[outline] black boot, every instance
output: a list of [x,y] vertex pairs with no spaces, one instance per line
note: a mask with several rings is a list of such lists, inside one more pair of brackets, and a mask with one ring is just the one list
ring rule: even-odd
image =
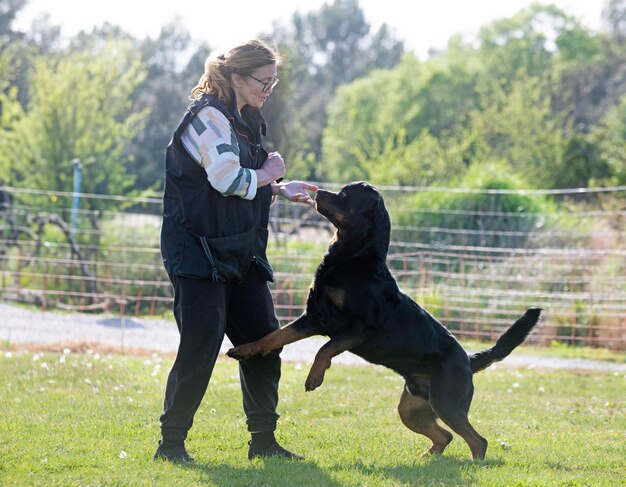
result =
[[160,440],[159,445],[153,457],[153,460],[161,459],[176,463],[181,462],[193,462],[194,458],[189,455],[184,446],[184,441],[168,441]]
[[293,453],[285,449],[279,445],[274,436],[274,432],[268,432],[252,433],[252,438],[249,442],[248,458],[251,460],[255,458],[260,458],[277,457],[296,460],[304,460],[304,457]]

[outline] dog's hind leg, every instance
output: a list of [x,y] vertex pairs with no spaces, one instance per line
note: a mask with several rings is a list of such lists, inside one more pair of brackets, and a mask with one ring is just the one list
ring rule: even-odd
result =
[[429,450],[425,451],[422,456],[442,453],[453,438],[452,434],[440,426],[436,422],[437,417],[431,407],[426,398],[419,395],[413,395],[404,387],[398,407],[398,412],[403,423],[406,427],[415,432],[426,436],[432,441],[432,445]]
[[483,437],[472,427],[467,416],[473,393],[472,375],[470,370],[463,367],[456,367],[447,374],[444,369],[442,374],[432,374],[431,378],[429,402],[436,415],[448,426],[465,440],[471,451],[473,460],[480,460],[484,459],[488,444],[487,440]]

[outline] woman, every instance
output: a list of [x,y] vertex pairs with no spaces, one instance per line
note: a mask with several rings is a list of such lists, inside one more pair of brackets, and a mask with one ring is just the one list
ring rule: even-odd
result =
[[[162,438],[154,457],[174,461],[192,461],[183,444],[206,390],[225,334],[234,345],[256,340],[279,327],[267,281],[273,281],[272,270],[266,258],[269,211],[273,198],[281,196],[291,201],[315,205],[307,191],[317,191],[317,186],[303,182],[280,182],[285,172],[284,161],[278,152],[266,152],[262,142],[266,127],[259,110],[276,86],[279,60],[277,50],[259,38],[232,48],[226,55],[207,59],[204,73],[191,92],[191,102],[167,148],[163,220],[161,234],[161,250],[164,264],[174,288],[174,315],[180,334],[179,348],[167,381],[163,412],[160,419]],[[248,458],[274,456],[303,459],[279,446],[274,436],[278,415],[276,411],[280,373],[280,358],[277,352],[238,363],[244,407],[250,437]]]

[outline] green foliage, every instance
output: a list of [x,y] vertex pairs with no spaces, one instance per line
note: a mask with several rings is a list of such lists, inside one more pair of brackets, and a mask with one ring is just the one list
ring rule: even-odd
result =
[[15,165],[12,161],[26,155],[23,143],[22,131],[19,122],[24,115],[23,110],[17,98],[17,87],[10,87],[6,92],[0,92],[0,180],[7,184],[22,179],[28,168]]
[[14,123],[14,146],[23,147],[18,153],[5,152],[9,173],[22,175],[22,180],[13,183],[34,187],[44,187],[51,190],[71,191],[73,170],[71,161],[78,157],[83,163],[83,182],[81,190],[88,193],[121,194],[128,192],[134,179],[126,171],[126,162],[122,156],[125,144],[141,129],[146,110],[134,111],[130,101],[131,95],[145,75],[138,58],[126,44],[110,42],[96,52],[81,51],[69,53],[59,58],[41,58],[36,61],[31,79],[31,102],[19,122]]
[[[456,156],[454,144],[447,141],[452,131],[477,107],[480,99],[477,91],[474,65],[467,56],[453,55],[448,58],[421,62],[408,53],[393,71],[375,71],[366,77],[338,89],[329,109],[329,116],[323,139],[323,170],[329,180],[342,182],[359,179],[367,179],[378,184],[427,184],[457,171],[461,157]],[[427,156],[426,166],[439,165],[450,170],[437,171],[431,167],[421,168],[422,160],[416,159],[423,155]]]
[[[524,247],[529,234],[542,219],[542,213],[553,210],[549,202],[537,196],[520,193],[508,192],[499,193],[498,190],[512,190],[527,187],[505,164],[474,164],[464,177],[455,184],[468,190],[456,192],[439,190],[419,192],[407,197],[403,205],[411,210],[397,213],[394,209],[390,209],[393,221],[400,226],[418,230],[419,237],[412,236],[411,239],[426,243],[449,244],[488,247]],[[402,238],[401,229],[398,238]]]
[[282,369],[277,437],[287,447],[306,456],[306,462],[288,462],[275,459],[250,462],[246,459],[247,438],[235,361],[219,360],[186,445],[197,461],[192,465],[175,465],[151,460],[158,437],[158,416],[162,406],[162,391],[172,358],[158,355],[136,357],[92,352],[81,354],[68,350],[64,353],[1,352],[0,359],[0,405],[5,413],[0,418],[1,444],[0,483],[7,485],[179,485],[366,486],[437,485],[580,485],[611,486],[624,484],[624,419],[623,376],[599,371],[587,374],[564,371],[490,369],[475,376],[476,390],[469,419],[490,442],[486,461],[470,462],[468,448],[457,435],[443,455],[427,458],[418,457],[429,445],[427,438],[413,433],[402,425],[395,410],[403,380],[382,367],[334,365],[328,372],[323,387],[310,394],[302,390],[309,364],[284,363]]
[[[281,81],[273,96],[283,100],[269,102],[283,106],[289,111],[288,117],[283,115],[280,126],[272,128],[273,119],[267,119],[271,129],[281,134],[273,140],[279,151],[284,143],[289,151],[284,154],[288,159],[309,160],[309,152],[319,161],[321,150],[321,138],[326,122],[326,112],[338,86],[354,81],[376,68],[390,68],[398,62],[404,50],[403,43],[397,40],[384,24],[372,33],[357,0],[334,0],[313,11],[306,13],[295,12],[291,20],[291,26],[276,29],[275,36],[286,53],[287,86]],[[311,169],[315,178],[319,179],[321,173],[314,165]]]
[[567,186],[567,174],[568,170],[564,156],[567,128],[559,114],[553,112],[550,95],[546,92],[544,84],[537,78],[523,78],[512,83],[508,90],[499,87],[488,93],[483,93],[482,109],[473,112],[470,119],[478,149],[475,155],[476,160],[506,160],[518,174],[523,174],[532,187],[546,188]]
[[384,71],[375,71],[368,76],[349,85],[339,87],[333,101],[328,108],[328,119],[323,138],[322,171],[324,177],[331,181],[346,182],[353,180],[367,179],[368,175],[366,171],[361,165],[363,159],[367,160],[372,146],[380,146],[384,144],[385,138],[389,137],[397,131],[397,125],[402,125],[400,120],[395,127],[389,127],[382,122],[380,115],[376,110],[379,104],[374,101],[379,94],[387,91],[391,92],[389,83],[390,79],[389,73]]
[[181,24],[179,18],[161,28],[159,36],[154,39],[146,39],[140,43],[136,41],[137,49],[141,56],[141,64],[148,74],[132,94],[132,106],[150,111],[145,120],[144,129],[138,131],[127,146],[124,155],[128,155],[128,172],[136,176],[135,185],[140,188],[156,188],[159,195],[164,183],[163,170],[166,147],[189,102],[188,97],[192,87],[200,77],[204,68],[204,63],[210,51],[209,46],[205,44],[199,45],[185,66],[180,66],[180,53],[189,50],[191,41],[189,34]]
[[581,45],[586,43],[589,36],[579,36],[583,31],[578,21],[554,5],[545,5],[534,3],[509,18],[499,19],[483,27],[478,35],[480,59],[492,79],[498,83],[509,83],[517,79],[519,75],[541,78],[551,71],[555,55],[559,53],[559,49],[566,49],[565,57],[570,57]]
[[[447,48],[424,61],[404,52],[404,48],[385,24],[373,31],[356,0],[335,0],[313,11],[294,14],[288,25],[274,24],[272,32],[284,57],[280,69],[281,83],[263,109],[269,128],[267,146],[284,154],[290,178],[345,182],[365,179],[377,184],[418,185],[444,184],[474,163],[504,160],[534,187],[571,187],[624,181],[620,117],[615,108],[626,92],[623,24],[624,0],[607,2],[603,15],[609,32],[590,32],[580,21],[554,5],[533,4],[514,15],[485,25],[475,38],[458,34],[449,40]],[[80,157],[85,167],[85,192],[128,193],[134,185],[141,190],[158,191],[162,186],[162,154],[185,106],[190,81],[198,78],[210,46],[200,45],[183,68],[179,57],[192,43],[179,18],[164,26],[156,39],[136,39],[116,25],[106,24],[73,37],[67,47],[61,45],[59,28],[42,21],[24,35],[10,30],[15,14],[26,5],[24,0],[9,0],[0,16],[0,177],[7,183],[71,191],[71,159]]]
[[623,0],[606,0],[604,3],[604,7],[602,13],[603,22],[609,29],[611,34],[616,38],[623,41],[626,37],[626,2]]
[[[556,7],[534,4],[513,17],[496,21],[482,28],[476,43],[457,35],[439,56],[422,62],[409,55],[391,70],[370,72],[367,76],[339,88],[329,107],[323,142],[323,175],[332,181],[368,180],[377,184],[418,185],[442,184],[463,173],[467,166],[485,161],[505,161],[534,187],[551,188],[587,186],[592,181],[621,180],[621,169],[612,162],[622,142],[616,122],[602,127],[615,135],[600,134],[590,138],[587,129],[603,120],[626,90],[623,73],[625,59],[617,41],[611,42],[581,26],[579,22]],[[599,139],[615,139],[609,150]]]
[[610,111],[600,125],[593,130],[591,134],[591,139],[594,146],[598,148],[600,159],[606,164],[607,168],[604,174],[598,175],[594,178],[596,184],[600,183],[604,180],[608,179],[608,176],[613,176],[612,180],[606,181],[610,184],[626,184],[626,94],[621,99],[620,103]]
[[432,290],[425,290],[419,293],[416,297],[417,302],[424,308],[427,309],[430,314],[434,316],[442,316],[442,309],[444,308],[444,304],[445,297],[440,294],[439,290],[436,287]]

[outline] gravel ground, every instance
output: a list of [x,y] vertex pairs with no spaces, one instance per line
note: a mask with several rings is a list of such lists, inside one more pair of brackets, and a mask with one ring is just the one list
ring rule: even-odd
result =
[[[173,320],[122,317],[115,315],[109,315],[36,311],[0,302],[0,340],[12,345],[16,344],[49,346],[57,344],[68,344],[87,343],[127,350],[132,349],[170,353],[176,352],[178,344],[178,333]],[[612,371],[618,373],[626,373],[626,364],[613,363],[580,359],[566,359],[534,356],[513,353],[497,366]],[[322,337],[306,339],[286,346],[281,355],[285,361],[312,363],[316,352],[327,339]],[[353,364],[365,364],[363,360],[350,353],[344,353],[333,359],[334,363]],[[222,353],[232,346],[227,338],[222,345]]]

